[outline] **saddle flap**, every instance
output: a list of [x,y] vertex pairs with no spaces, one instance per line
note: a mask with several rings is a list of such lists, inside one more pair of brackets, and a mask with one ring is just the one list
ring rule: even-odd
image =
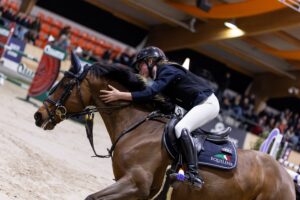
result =
[[170,120],[166,125],[164,131],[163,138],[163,142],[165,145],[166,149],[173,159],[175,159],[178,153],[177,144],[177,140],[174,132],[174,128],[178,121],[179,121],[178,118],[174,117],[170,119]]
[[210,136],[221,137],[227,137],[231,131],[232,130],[231,127],[228,127],[222,130],[214,131],[206,131],[202,129],[200,130],[205,134]]
[[231,127],[228,127],[224,129],[219,131],[213,132],[214,131],[210,132],[213,133],[215,135],[229,135],[229,134],[231,131],[232,130]]
[[224,142],[228,141],[228,137],[230,132],[231,132],[231,127],[228,127],[224,129],[216,132],[209,132],[204,130],[200,128],[192,132],[192,135],[195,137],[206,137],[204,138],[210,141],[219,143],[220,142]]

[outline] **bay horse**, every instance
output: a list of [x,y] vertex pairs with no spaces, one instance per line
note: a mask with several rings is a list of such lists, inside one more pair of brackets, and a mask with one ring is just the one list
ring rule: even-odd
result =
[[[108,84],[123,91],[140,90],[144,87],[138,76],[127,68],[111,64],[98,63],[82,68],[78,59],[72,52],[71,60],[72,66],[55,88],[51,91],[49,97],[34,115],[36,125],[46,130],[50,130],[70,115],[81,112],[88,106],[95,106],[103,119],[112,143],[116,141],[122,131],[151,112],[147,105],[119,102],[105,104],[99,97],[99,90],[108,88]],[[238,149],[239,157],[237,167],[231,170],[222,170],[204,166],[200,166],[200,172],[205,182],[201,190],[197,190],[186,184],[180,184],[174,188],[171,194],[171,199],[176,200],[215,200],[219,199],[230,200],[295,200],[295,189],[293,181],[283,167],[275,160],[268,155],[257,151]],[[151,199],[158,193],[163,183],[166,169],[173,162],[162,142],[162,136],[164,124],[158,121],[148,120],[120,139],[114,150],[112,157],[113,172],[116,182],[108,187],[88,196],[85,200],[142,199]]]

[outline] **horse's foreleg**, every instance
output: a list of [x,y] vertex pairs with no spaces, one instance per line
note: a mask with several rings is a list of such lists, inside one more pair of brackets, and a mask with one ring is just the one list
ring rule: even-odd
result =
[[131,182],[128,178],[122,178],[113,184],[102,190],[93,194],[89,195],[85,200],[100,200],[121,199],[126,199],[126,197],[130,196],[136,192],[134,187]]
[[144,173],[144,176],[137,178],[135,178],[139,176],[135,176],[129,175],[130,176],[125,176],[120,179],[115,183],[102,190],[87,197],[86,200],[107,200],[122,199],[126,200],[133,199],[147,199],[150,193],[150,189],[152,181],[152,176],[146,175],[146,177]]

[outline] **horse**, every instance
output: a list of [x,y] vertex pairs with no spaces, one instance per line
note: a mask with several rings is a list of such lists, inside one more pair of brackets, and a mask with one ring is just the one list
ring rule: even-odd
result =
[[[82,67],[76,55],[71,53],[71,67],[60,81],[50,92],[48,97],[34,115],[36,125],[46,130],[50,130],[63,120],[77,113],[82,113],[86,107],[94,106],[100,114],[108,131],[112,144],[116,143],[112,157],[112,165],[115,178],[115,183],[99,191],[89,195],[85,200],[142,199],[152,199],[159,192],[163,184],[167,167],[172,164],[173,160],[162,143],[162,135],[165,124],[158,120],[147,120],[121,138],[123,130],[140,120],[154,108],[147,103],[143,104],[138,104],[120,101],[108,104],[104,103],[99,96],[99,90],[108,88],[108,84],[123,91],[133,91],[143,89],[144,85],[139,77],[128,68],[112,64],[98,63],[88,66]],[[238,156],[237,167],[230,170],[222,170],[204,166],[199,167],[199,172],[204,178],[205,183],[199,191],[189,185],[179,182],[170,195],[173,200],[187,199],[192,200],[214,200],[219,199],[242,200],[295,200],[295,187],[291,178],[282,166],[275,160],[268,155],[257,151],[238,149]]]

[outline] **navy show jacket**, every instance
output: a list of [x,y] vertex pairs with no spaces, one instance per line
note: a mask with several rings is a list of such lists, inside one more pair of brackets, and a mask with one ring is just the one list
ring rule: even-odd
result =
[[200,103],[213,93],[213,89],[209,86],[207,82],[197,76],[179,65],[171,63],[173,64],[165,64],[158,67],[156,78],[151,86],[147,86],[145,90],[132,92],[132,100],[136,102],[141,102],[151,100],[156,94],[161,93],[169,97],[172,102],[182,107],[187,110],[189,110],[196,105]]

